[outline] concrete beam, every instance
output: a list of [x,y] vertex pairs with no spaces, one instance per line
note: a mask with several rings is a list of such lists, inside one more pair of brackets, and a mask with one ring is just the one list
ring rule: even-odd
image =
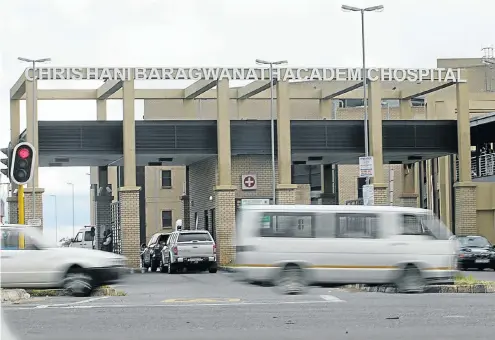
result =
[[199,80],[194,83],[188,87],[184,90],[184,99],[193,99],[197,97],[199,95],[211,89],[216,86],[218,82],[217,80],[212,80],[209,79],[205,80]]
[[441,83],[437,82],[435,83],[437,84],[429,84],[427,83],[415,88],[411,88],[402,90],[401,93],[401,99],[406,100],[407,100],[424,95],[449,87],[455,84],[454,82]]
[[97,99],[102,100],[107,99],[113,94],[117,91],[121,89],[123,85],[123,81],[121,80],[108,80],[101,86],[97,89],[96,93]]
[[10,99],[14,99],[18,100],[22,98],[26,91],[26,78],[24,73],[22,73],[18,80],[16,82],[10,90]]
[[359,88],[363,86],[363,82],[358,82],[356,83],[343,89],[335,91],[322,91],[321,95],[321,99],[323,100],[327,100],[336,98],[346,93],[350,92]]
[[[363,90],[361,89],[358,89],[347,92],[336,97],[333,99],[362,99],[363,97]],[[401,97],[401,91],[399,90],[381,90],[382,100],[396,99],[400,99]]]
[[[254,81],[241,88],[238,88],[237,93],[237,98],[242,100],[247,99],[266,90],[270,88],[270,83],[269,81],[265,81],[259,80],[261,81]],[[276,85],[278,79],[274,79],[273,85]]]
[[40,100],[97,100],[97,90],[86,90],[84,89],[74,90],[47,89],[37,90],[37,99]]

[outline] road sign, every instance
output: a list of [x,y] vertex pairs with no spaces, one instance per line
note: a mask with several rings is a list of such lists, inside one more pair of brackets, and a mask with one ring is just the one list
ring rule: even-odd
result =
[[370,184],[372,185],[363,185],[362,189],[363,191],[363,205],[368,206],[374,205],[374,185]]
[[369,156],[365,157],[359,157],[359,177],[362,178],[371,178],[375,175],[374,174],[373,156]]
[[242,190],[256,190],[257,188],[257,176],[255,175],[242,175]]
[[37,227],[41,226],[41,219],[37,219],[39,218],[35,219],[29,219],[28,218],[27,225],[33,226],[37,226]]

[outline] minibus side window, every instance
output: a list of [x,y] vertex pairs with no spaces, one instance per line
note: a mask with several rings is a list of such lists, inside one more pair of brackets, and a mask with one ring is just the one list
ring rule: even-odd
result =
[[336,235],[337,238],[358,238],[373,239],[378,237],[379,216],[372,214],[360,214],[356,213],[354,214],[337,214],[337,218]]
[[259,235],[262,237],[278,237],[301,238],[310,238],[314,237],[314,218],[312,214],[304,213],[268,213],[268,212],[261,215],[261,219],[259,223]]
[[429,236],[433,237],[433,236],[426,226],[423,225],[422,220],[419,216],[410,214],[403,214],[402,217],[403,224],[402,229],[402,235],[410,235],[425,236]]

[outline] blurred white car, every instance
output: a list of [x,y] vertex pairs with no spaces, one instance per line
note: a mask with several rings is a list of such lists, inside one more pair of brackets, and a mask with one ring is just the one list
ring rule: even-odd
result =
[[96,250],[59,247],[44,240],[43,235],[35,228],[24,225],[0,225],[2,235],[1,244],[1,288],[64,288],[75,296],[89,296],[95,287],[116,282],[126,273],[126,257],[115,254]]

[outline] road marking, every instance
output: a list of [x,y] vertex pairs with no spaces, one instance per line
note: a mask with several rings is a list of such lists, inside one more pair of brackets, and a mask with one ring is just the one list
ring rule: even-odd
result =
[[87,303],[104,299],[107,299],[108,297],[109,296],[105,296],[103,297],[89,298],[89,299],[73,302],[57,304],[43,305],[39,305],[34,308],[40,309],[58,307],[64,307],[73,305],[77,305],[85,303]]
[[[93,308],[134,308],[167,308],[192,307],[196,308],[201,307],[226,307],[235,306],[239,307],[243,306],[272,305],[274,306],[279,305],[307,305],[326,304],[338,302],[344,302],[346,301],[338,299],[341,301],[330,300],[308,301],[289,301],[267,302],[254,302],[220,303],[189,304],[156,304],[142,305],[120,304],[92,305],[81,306],[67,305],[47,305],[44,309],[65,309],[84,308],[88,309]],[[40,309],[35,307],[3,307],[12,310],[35,310]]]
[[343,300],[336,297],[332,295],[320,295],[320,297],[326,301],[331,302],[347,302]]
[[175,299],[167,299],[162,301],[162,302],[167,303],[211,303],[230,302],[240,302],[241,300],[242,299],[234,298],[192,298],[194,299],[188,298],[179,298]]

